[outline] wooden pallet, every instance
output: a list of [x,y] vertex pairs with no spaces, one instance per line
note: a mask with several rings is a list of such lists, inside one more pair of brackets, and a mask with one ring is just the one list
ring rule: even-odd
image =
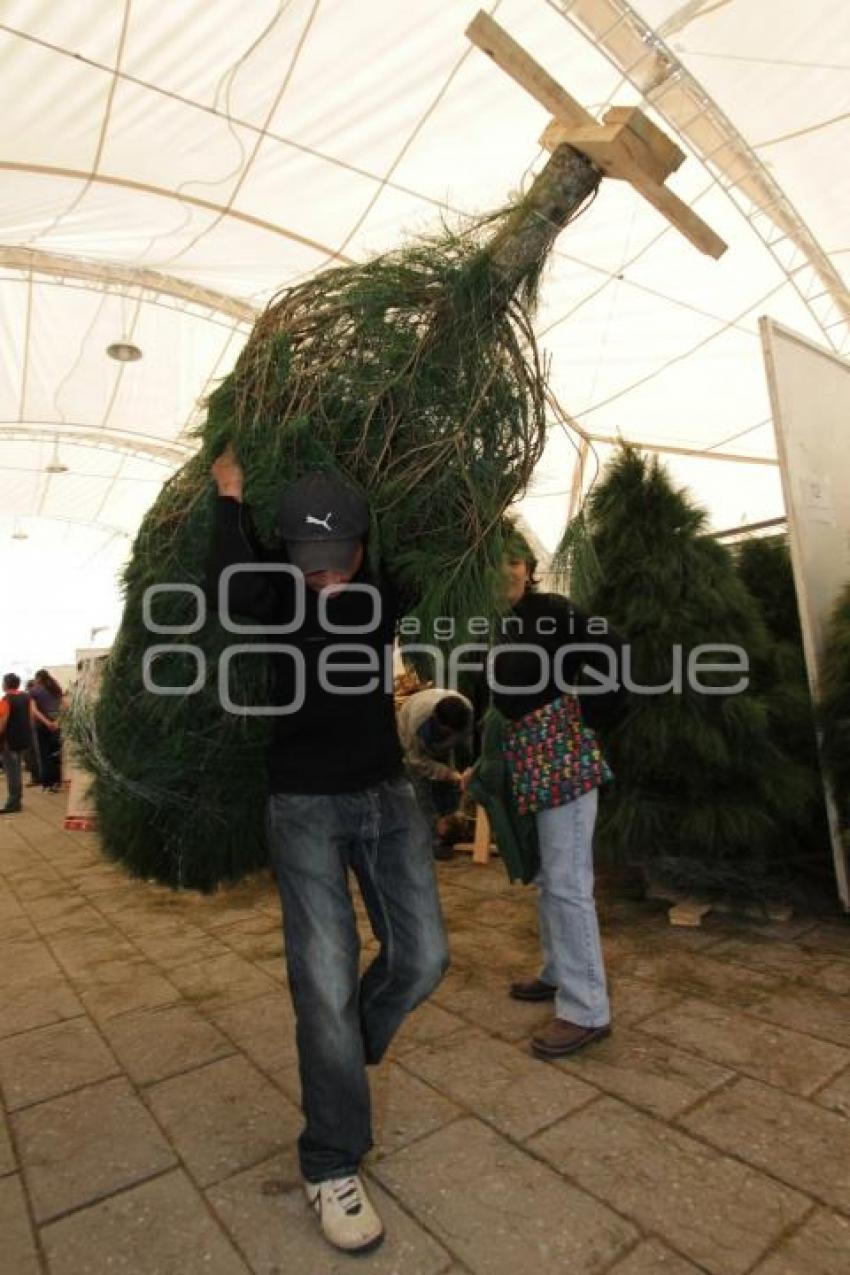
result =
[[671,905],[668,912],[668,920],[671,925],[689,928],[699,928],[705,916],[712,912],[725,915],[734,915],[757,920],[785,923],[793,917],[793,908],[784,904],[738,905],[721,901],[700,899],[696,896],[687,896],[667,887],[651,884],[647,892],[647,897],[669,901]]

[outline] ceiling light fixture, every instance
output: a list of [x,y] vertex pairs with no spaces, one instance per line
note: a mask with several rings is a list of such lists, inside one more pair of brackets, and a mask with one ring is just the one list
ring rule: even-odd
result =
[[117,361],[125,363],[137,361],[142,358],[142,351],[138,346],[130,342],[124,341],[120,341],[111,344],[107,347],[106,352],[109,357]]
[[58,435],[54,443],[53,453],[49,462],[45,467],[45,472],[52,474],[59,474],[68,472],[68,466],[61,461],[58,454]]

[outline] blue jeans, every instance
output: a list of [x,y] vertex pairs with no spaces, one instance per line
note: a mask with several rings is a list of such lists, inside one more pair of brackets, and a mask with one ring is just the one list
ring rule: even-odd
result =
[[536,820],[542,866],[537,877],[539,924],[544,963],[540,978],[556,988],[555,1015],[584,1027],[606,1026],[611,1019],[595,902],[592,841],[598,803],[598,790],[594,790],[565,805],[537,812]]
[[[305,1125],[298,1143],[302,1175],[310,1183],[355,1172],[372,1144],[370,1094],[365,1065],[379,1062],[404,1017],[436,987],[448,966],[448,948],[433,863],[430,832],[419,811],[410,782],[404,778],[352,793],[321,795],[279,793],[271,795],[268,808],[269,847],[283,908],[284,938],[290,989],[296,1014],[296,1033]],[[360,944],[349,886],[349,869],[357,879],[380,950],[361,979],[359,975]]]
[[7,783],[7,807],[20,807],[22,803],[22,753],[11,749],[4,743],[3,754],[3,765]]

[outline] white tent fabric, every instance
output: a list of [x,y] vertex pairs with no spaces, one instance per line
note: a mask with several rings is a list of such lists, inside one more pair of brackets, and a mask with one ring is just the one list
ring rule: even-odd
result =
[[[547,114],[463,37],[480,0],[180,0],[90,0],[86,5],[0,0],[0,510],[0,573],[34,572],[41,586],[27,631],[4,619],[0,656],[6,662],[63,635],[57,660],[119,610],[113,579],[142,515],[165,477],[189,454],[203,396],[231,367],[256,311],[280,288],[325,266],[385,249],[451,215],[488,210],[529,180],[545,159],[537,145]],[[720,262],[701,256],[626,184],[606,180],[594,205],[561,238],[546,279],[537,329],[551,357],[554,389],[580,434],[556,431],[521,509],[544,545],[558,539],[573,490],[577,443],[589,436],[584,485],[619,437],[666,449],[672,471],[707,507],[715,530],[775,517],[783,510],[756,320],[763,313],[842,354],[850,350],[850,170],[850,8],[840,0],[500,0],[487,6],[497,21],[595,115],[611,104],[641,104],[689,156],[670,184],[730,245]],[[142,348],[141,361],[119,365],[105,356],[106,345],[124,339]],[[50,579],[70,590],[63,625],[50,620]]]

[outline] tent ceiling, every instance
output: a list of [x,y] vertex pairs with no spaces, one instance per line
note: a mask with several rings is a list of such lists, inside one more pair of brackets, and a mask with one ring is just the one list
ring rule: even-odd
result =
[[[111,544],[117,532],[132,534],[165,475],[188,453],[203,397],[231,367],[256,312],[278,289],[323,267],[395,245],[406,235],[433,227],[442,213],[470,213],[497,206],[533,173],[546,114],[462,37],[481,0],[281,0],[180,0],[94,0],[83,7],[40,0],[0,0],[0,107],[6,125],[0,171],[0,567],[7,562],[12,524],[52,524],[65,543],[68,521],[91,524]],[[848,349],[850,9],[840,0],[590,0],[500,0],[488,8],[590,110],[640,101],[689,153],[671,184],[731,245],[720,263],[701,257],[625,185],[606,181],[593,208],[562,236],[547,277],[538,324],[559,399],[585,435],[671,447],[673,467],[709,505],[716,527],[782,512],[757,327],[762,312],[836,349]],[[529,524],[550,544],[564,517],[578,441],[556,432],[524,507]],[[123,366],[105,357],[106,345],[122,338],[141,346],[143,359]],[[760,458],[762,465],[708,464],[690,451]],[[68,472],[48,476],[43,469],[57,448]]]

